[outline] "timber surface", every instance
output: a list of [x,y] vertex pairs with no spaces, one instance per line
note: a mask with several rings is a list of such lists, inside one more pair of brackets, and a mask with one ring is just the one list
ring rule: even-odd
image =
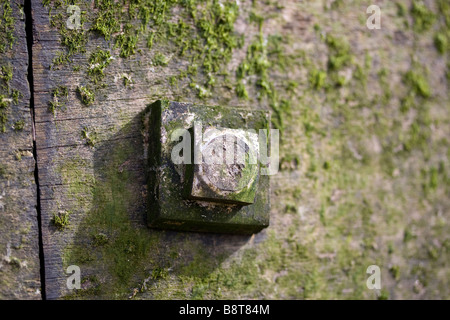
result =
[[[0,176],[0,300],[7,299],[40,299],[41,295],[38,228],[37,211],[37,191],[34,174],[35,164],[33,152],[32,119],[30,109],[30,90],[27,79],[28,55],[25,26],[25,17],[21,8],[24,4],[24,0],[11,2],[14,20],[15,30],[14,34],[15,40],[12,49],[7,49],[5,53],[0,54],[0,66],[13,66],[13,77],[9,85],[9,90],[18,90],[21,94],[17,104],[11,103],[7,112],[6,132],[0,134],[0,164],[4,172]],[[24,125],[23,130],[14,130],[14,124],[18,121],[23,121]],[[6,89],[2,88],[2,93],[7,96]]]
[[[448,80],[444,80],[447,61],[435,51],[432,34],[418,35],[414,33],[409,8],[404,19],[393,2],[383,0],[382,30],[368,30],[365,24],[367,4],[359,1],[319,1],[315,2],[279,1],[280,7],[265,3],[270,9],[263,27],[264,39],[271,35],[281,35],[289,54],[299,53],[295,64],[271,72],[270,79],[281,92],[287,80],[295,80],[299,86],[293,94],[283,90],[284,98],[292,94],[292,112],[285,117],[281,170],[271,181],[271,226],[253,237],[157,231],[148,228],[145,219],[147,213],[144,140],[142,135],[141,115],[147,105],[159,99],[198,103],[200,99],[186,81],[177,88],[169,85],[168,77],[186,69],[189,63],[177,58],[175,50],[163,53],[175,56],[166,67],[156,66],[151,62],[157,46],[150,52],[141,38],[136,54],[123,60],[112,43],[90,33],[85,53],[74,55],[69,64],[50,69],[54,56],[65,51],[57,29],[50,27],[49,13],[40,0],[32,0],[34,27],[33,65],[37,156],[39,175],[46,290],[48,299],[77,298],[66,286],[68,265],[81,263],[84,298],[191,298],[225,297],[240,298],[317,299],[332,298],[355,299],[380,297],[380,293],[366,289],[367,265],[380,264],[383,277],[383,298],[445,298],[449,296],[448,235],[448,178]],[[7,132],[7,149],[0,148],[18,177],[4,190],[22,198],[26,209],[17,201],[12,203],[31,221],[26,237],[37,247],[34,204],[33,159],[25,157],[17,163],[11,149],[31,148],[27,126],[20,141],[14,132]],[[89,54],[98,48],[110,51],[114,59],[108,67],[91,107],[83,105],[75,89],[80,85],[92,85],[86,75]],[[127,213],[122,225],[115,225],[108,237],[130,236],[130,246],[100,249],[93,244],[91,224],[101,218],[106,208]],[[427,69],[432,98],[425,102],[418,100],[416,110],[401,114],[400,104],[411,90],[403,81],[406,72],[413,69],[416,60]],[[429,108],[433,123],[422,125],[434,133],[425,143],[441,141],[429,160],[418,146],[410,154],[403,149],[403,136],[415,138],[412,122],[423,103]],[[250,85],[257,80],[251,75],[248,80],[249,101],[238,100],[233,88],[221,88],[200,103],[207,105],[242,106],[267,110],[269,103],[256,97],[260,92]],[[251,4],[241,0],[241,13],[235,24],[236,32],[245,36],[245,47],[235,50],[227,68],[232,75],[245,57],[248,46],[258,34],[258,26],[250,21]],[[342,59],[348,52],[337,54],[326,40],[328,35],[347,39],[353,57],[335,73],[327,69],[330,58]],[[70,92],[65,107],[53,114],[48,110],[52,90],[65,85]],[[440,167],[438,186],[427,196],[423,190],[426,175]],[[366,88],[358,88],[357,67],[363,66],[366,53],[370,57]],[[52,222],[54,214],[68,214],[70,223],[64,230],[57,229]],[[313,83],[310,76],[319,70],[323,71],[325,84]],[[390,100],[383,105],[375,96],[381,96],[389,90]],[[131,76],[132,84],[126,88],[123,82],[123,74]],[[13,85],[26,84],[18,72]],[[135,243],[145,249],[145,254],[133,252]],[[26,60],[19,60],[16,67],[26,71]],[[95,138],[95,143],[89,144],[83,130]],[[51,13],[68,15],[62,7]],[[12,242],[1,235],[2,246]],[[28,113],[25,103],[21,106],[24,118]],[[86,0],[82,8],[95,9]],[[387,74],[387,84],[382,82],[380,74]],[[341,11],[329,7],[345,4]],[[10,216],[19,212],[6,207]],[[147,237],[151,245],[138,243]],[[20,271],[25,273],[36,270],[29,267]],[[31,260],[37,262],[37,249]],[[122,287],[109,287],[122,281]],[[333,81],[338,74],[341,84]],[[24,189],[22,179],[29,184]],[[275,12],[277,19],[268,17]]]
[[[41,198],[42,227],[47,299],[57,299],[73,293],[66,286],[68,274],[64,271],[74,262],[67,260],[67,250],[90,241],[79,234],[78,230],[87,216],[93,212],[99,204],[89,190],[78,190],[76,197],[71,190],[80,183],[71,179],[65,179],[64,175],[70,171],[75,172],[89,180],[102,180],[101,171],[118,145],[125,143],[133,148],[134,156],[125,160],[120,168],[135,174],[135,178],[127,188],[134,194],[139,195],[129,212],[129,219],[137,229],[149,230],[145,218],[147,210],[146,197],[145,163],[141,127],[141,112],[151,103],[160,98],[174,98],[173,94],[160,79],[165,79],[169,73],[178,74],[178,70],[186,67],[186,62],[181,61],[171,69],[163,70],[152,65],[151,55],[143,53],[134,55],[127,59],[119,59],[119,50],[112,49],[112,43],[91,35],[86,48],[86,53],[73,56],[70,64],[57,68],[49,68],[58,52],[65,52],[56,29],[50,27],[48,9],[38,0],[32,0],[35,36],[33,54],[34,88],[37,152]],[[89,84],[84,72],[73,72],[72,67],[77,64],[86,69],[89,54],[100,47],[104,50],[111,50],[114,60],[105,72],[104,87],[97,91],[95,101],[92,106],[86,106],[81,103],[76,91],[77,86]],[[217,243],[211,250],[229,254],[244,245],[250,237],[204,234],[189,234],[190,240]],[[54,116],[48,109],[52,90],[58,86],[66,86],[70,92],[65,110],[58,110]],[[61,232],[52,223],[53,214],[70,213],[70,226]],[[177,245],[175,233],[151,230],[168,247]],[[95,147],[88,146],[81,133],[85,128],[95,130],[97,137]],[[124,87],[122,74],[132,75],[133,84],[129,87]],[[191,94],[183,98],[185,103],[196,99]],[[140,43],[138,47],[147,52],[145,43]],[[90,270],[96,277],[101,270]],[[51,14],[64,13],[63,8]]]

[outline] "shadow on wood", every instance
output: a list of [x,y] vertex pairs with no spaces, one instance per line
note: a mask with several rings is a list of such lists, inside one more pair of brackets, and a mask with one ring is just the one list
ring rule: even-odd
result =
[[[73,184],[74,188],[88,188],[92,194],[90,208],[88,212],[78,216],[74,212],[74,218],[79,220],[73,244],[63,255],[64,269],[69,265],[78,265],[81,269],[82,280],[81,289],[70,293],[66,298],[120,298],[135,297],[158,298],[192,298],[192,284],[206,278],[230,256],[250,240],[250,236],[162,231],[148,228],[146,223],[147,205],[147,179],[144,154],[142,127],[142,114],[138,114],[110,139],[97,144],[95,140],[98,133],[85,131],[86,142],[94,147],[94,176],[92,180],[82,178],[83,183]],[[184,280],[176,292],[167,292],[164,285],[165,281],[179,281]]]

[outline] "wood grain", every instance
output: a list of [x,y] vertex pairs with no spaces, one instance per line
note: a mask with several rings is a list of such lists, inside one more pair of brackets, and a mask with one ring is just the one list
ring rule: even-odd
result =
[[[0,55],[0,65],[5,66],[9,65],[13,67],[13,77],[11,81],[9,90],[18,90],[21,94],[17,104],[11,103],[7,112],[6,132],[0,134],[0,165],[3,169],[0,175],[0,299],[41,299],[38,223],[37,216],[37,191],[34,173],[35,163],[33,152],[32,119],[30,109],[30,89],[27,78],[28,60],[28,54],[25,27],[25,18],[19,6],[23,7],[24,0],[11,2],[14,20],[15,32],[14,31],[15,41],[13,47]],[[23,121],[24,125],[23,130],[15,130],[14,126],[17,121]],[[7,90],[2,88],[0,94],[7,94]]]

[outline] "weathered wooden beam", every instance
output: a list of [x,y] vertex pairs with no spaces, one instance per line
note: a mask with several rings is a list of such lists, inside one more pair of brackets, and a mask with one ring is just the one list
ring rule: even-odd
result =
[[35,160],[33,156],[33,121],[30,109],[30,87],[27,79],[29,58],[28,54],[25,24],[24,0],[17,1],[0,1],[0,60],[1,74],[0,87],[0,129],[0,299],[41,299],[38,220],[37,215],[37,190],[34,172],[35,168]]
[[[33,61],[37,159],[38,163],[47,297],[51,299],[74,298],[293,298],[440,298],[449,296],[448,273],[449,156],[448,95],[449,67],[448,52],[449,1],[376,1],[382,8],[382,29],[366,28],[368,4],[363,1],[234,1],[230,0],[178,1],[149,0],[133,1],[33,1],[34,31]],[[273,111],[272,126],[281,130],[280,171],[272,179],[270,227],[251,237],[160,231],[148,228],[144,217],[148,213],[145,140],[142,130],[142,112],[150,103],[162,98],[190,103]],[[366,287],[368,265],[378,264],[382,270],[383,290],[377,291]],[[67,27],[69,3],[81,7],[83,25],[74,31]],[[72,265],[80,266],[82,287],[78,290],[68,289],[66,268]]]

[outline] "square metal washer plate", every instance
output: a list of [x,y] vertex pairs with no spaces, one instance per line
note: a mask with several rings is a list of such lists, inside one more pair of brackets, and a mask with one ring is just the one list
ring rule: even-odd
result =
[[160,100],[148,106],[144,118],[144,129],[147,134],[146,138],[148,167],[148,212],[147,221],[149,226],[154,228],[204,232],[250,234],[258,232],[269,225],[270,209],[270,183],[268,175],[259,175],[256,195],[252,204],[244,205],[194,200],[186,198],[186,186],[189,182],[186,176],[186,165],[175,165],[171,158],[172,149],[180,141],[171,141],[171,134],[178,129],[184,129],[189,130],[194,127],[194,122],[202,122],[203,127],[215,127],[246,130],[253,129],[258,133],[260,129],[269,129],[270,117],[268,112],[216,106],[204,106]]

